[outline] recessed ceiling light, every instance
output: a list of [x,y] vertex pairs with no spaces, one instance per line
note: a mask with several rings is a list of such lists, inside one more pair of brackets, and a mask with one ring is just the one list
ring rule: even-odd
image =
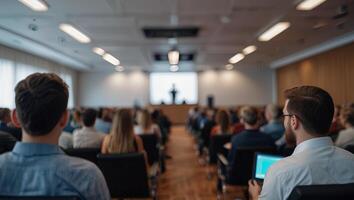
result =
[[48,10],[48,6],[44,1],[40,0],[18,0],[22,3],[31,9],[38,12],[43,12]]
[[227,24],[231,22],[231,21],[230,17],[226,16],[222,16],[220,19],[221,22],[225,24]]
[[268,41],[270,40],[279,34],[284,31],[291,26],[289,22],[279,22],[260,35],[258,38],[259,41]]
[[168,52],[168,56],[169,64],[172,65],[177,65],[179,62],[179,58],[180,54],[179,51],[175,50],[172,50]]
[[117,72],[123,72],[125,70],[123,66],[116,66],[115,69]]
[[235,55],[229,59],[229,62],[232,64],[234,64],[240,61],[245,57],[242,53],[239,53]]
[[177,65],[171,65],[170,67],[170,71],[173,72],[177,72],[179,70],[179,66]]
[[234,66],[232,64],[229,64],[225,65],[225,67],[226,70],[230,70],[234,69]]
[[246,55],[250,54],[257,50],[257,47],[253,45],[249,45],[251,46],[247,46],[247,47],[243,49],[243,54]]
[[101,56],[105,54],[105,52],[102,48],[96,47],[95,46],[92,50],[93,52]]
[[69,24],[60,24],[59,29],[60,27],[60,31],[61,30],[69,35],[81,43],[87,43],[91,42],[91,39],[83,33],[81,32],[77,29],[71,25]]
[[116,58],[110,54],[106,53],[101,57],[104,57],[102,58],[113,65],[118,66],[120,63],[120,61]]
[[301,10],[306,11],[311,10],[318,6],[326,1],[327,0],[305,0],[303,1],[299,4],[298,5],[296,8],[297,10]]

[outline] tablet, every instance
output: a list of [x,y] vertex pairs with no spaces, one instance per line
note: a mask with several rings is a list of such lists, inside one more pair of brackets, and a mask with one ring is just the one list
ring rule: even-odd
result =
[[255,154],[255,155],[253,173],[253,179],[260,181],[263,181],[267,172],[270,167],[278,161],[284,157],[273,155],[258,153]]

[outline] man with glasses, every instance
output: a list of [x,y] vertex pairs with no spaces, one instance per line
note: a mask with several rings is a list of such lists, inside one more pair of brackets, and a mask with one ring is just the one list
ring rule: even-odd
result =
[[269,199],[273,200],[282,199],[287,199],[294,187],[298,185],[340,184],[350,183],[354,183],[354,155],[342,149],[335,147],[331,139],[327,134],[330,127],[334,112],[334,106],[332,98],[327,92],[320,88],[312,86],[303,86],[290,89],[285,92],[286,101],[283,113],[286,140],[290,143],[296,143],[297,147],[291,156],[283,159],[272,166],[268,171],[262,188],[253,180],[249,180],[249,191],[251,199]]

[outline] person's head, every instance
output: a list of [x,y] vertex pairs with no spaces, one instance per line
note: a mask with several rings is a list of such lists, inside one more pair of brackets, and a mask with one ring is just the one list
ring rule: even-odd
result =
[[0,121],[4,123],[6,123],[6,124],[11,122],[11,113],[10,109],[6,108],[0,108]]
[[334,113],[334,106],[332,98],[329,93],[322,89],[318,87],[312,86],[302,86],[286,90],[285,93],[286,100],[284,109],[283,109],[285,133],[286,138],[289,143],[302,142],[297,140],[300,138],[308,138],[326,136],[328,132],[331,125],[332,120]]
[[269,104],[266,106],[265,113],[265,117],[268,122],[272,121],[277,120],[281,117],[281,112],[282,112],[280,108],[278,108],[280,107],[274,104]]
[[149,129],[151,127],[152,123],[151,115],[150,114],[148,110],[146,109],[142,109],[144,110],[139,110],[137,113],[137,121],[138,125],[142,127],[145,130]]
[[58,137],[63,129],[66,125],[68,117],[67,108],[68,99],[69,95],[68,91],[68,87],[60,77],[52,73],[35,73],[30,75],[18,83],[15,88],[15,100],[16,108],[12,116],[16,125],[20,125],[26,136],[32,138],[54,134]]
[[340,118],[339,116],[341,124],[347,128],[350,127],[354,127],[354,108],[348,107],[347,108],[343,108],[340,113]]
[[114,114],[111,132],[110,131],[111,139],[108,149],[109,152],[122,153],[132,152],[136,151],[134,144],[134,140],[133,121],[132,115],[129,109],[120,109]]
[[230,127],[230,119],[229,115],[227,111],[222,109],[223,110],[219,110],[216,115],[216,122],[220,127],[222,133],[227,133]]
[[258,111],[255,107],[249,106],[244,106],[246,107],[242,107],[240,111],[240,115],[241,123],[245,125],[247,129],[247,125],[252,127],[256,127],[258,124]]
[[82,123],[82,113],[81,109],[77,108],[75,110],[74,108],[73,115],[73,119],[75,123],[81,125]]
[[82,122],[85,127],[93,127],[95,124],[96,119],[97,115],[97,111],[93,109],[89,109],[91,108],[84,110],[82,114]]

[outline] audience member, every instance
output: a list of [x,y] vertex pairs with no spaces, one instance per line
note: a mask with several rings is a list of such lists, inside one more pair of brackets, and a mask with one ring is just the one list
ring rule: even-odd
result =
[[110,153],[123,153],[140,152],[144,152],[143,144],[141,138],[134,134],[133,125],[133,119],[129,109],[120,109],[115,113],[113,120],[112,128],[110,134],[105,137],[102,145],[101,152],[105,154]]
[[94,127],[97,115],[97,114],[96,110],[92,109],[87,109],[83,111],[82,116],[82,120],[83,128],[75,130],[73,134],[73,147],[76,148],[100,148],[102,144],[103,139],[105,136],[104,134],[97,131]]
[[148,110],[146,109],[142,109],[144,110],[139,110],[138,109],[136,119],[137,117],[137,125],[134,126],[134,133],[138,135],[143,134],[156,134],[160,139],[161,135],[161,131],[158,125],[152,122],[151,116]]
[[344,130],[340,131],[337,139],[336,140],[335,145],[342,148],[345,148],[346,146],[354,144],[354,108],[347,107],[349,108],[343,108],[340,114],[340,119],[341,123],[345,128]]
[[0,131],[0,154],[5,153],[3,152],[11,151],[17,140],[15,137],[8,133]]
[[63,130],[59,138],[59,140],[58,144],[61,148],[65,149],[69,149],[74,147],[73,144],[73,134],[65,131]]
[[217,125],[213,127],[212,132],[211,130],[211,135],[232,134],[232,128],[230,122],[230,117],[227,111],[225,110],[219,110],[216,115],[216,121]]
[[11,113],[10,109],[6,108],[0,108],[0,131],[2,131],[10,134],[16,138],[17,140],[21,140],[22,136],[21,129],[14,126],[11,121]]
[[335,105],[334,115],[333,117],[331,126],[329,132],[330,135],[335,138],[336,137],[338,136],[339,130],[340,132],[344,128],[340,121],[340,118],[341,108],[342,110],[341,106],[337,105],[336,107]]
[[275,147],[273,139],[270,136],[259,131],[258,118],[259,117],[257,109],[253,107],[246,106],[246,107],[241,108],[240,113],[240,117],[241,123],[243,123],[245,127],[245,130],[238,134],[232,137],[231,142],[231,149],[228,156],[228,160],[231,168],[234,164],[234,159],[236,154],[239,147]]
[[109,192],[104,177],[98,168],[92,163],[81,159],[68,156],[58,147],[58,139],[67,122],[68,114],[66,110],[69,96],[67,85],[56,74],[34,73],[18,83],[15,89],[15,99],[16,109],[12,115],[15,124],[22,127],[22,131],[23,135],[22,142],[17,142],[12,152],[7,153],[0,155],[0,195],[7,196],[24,196],[28,195],[37,196],[47,195],[52,196],[77,196],[84,200],[110,199]]
[[290,89],[285,92],[286,100],[283,111],[286,141],[296,141],[297,147],[292,155],[281,160],[274,164],[267,172],[262,189],[255,180],[249,180],[249,191],[251,199],[269,199],[276,200],[287,199],[295,186],[300,185],[335,184],[354,183],[354,155],[347,151],[333,146],[331,138],[327,136],[330,127],[334,112],[334,106],[331,96],[325,91],[317,87],[311,86],[303,86]]
[[112,127],[112,123],[110,122],[111,120],[109,114],[110,116],[108,109],[104,108],[100,108],[98,114],[98,118],[96,119],[95,126],[96,130],[98,130],[100,132],[106,133],[106,134],[110,133],[110,131]]
[[285,130],[283,124],[283,123],[281,120],[281,116],[282,112],[280,108],[276,105],[272,104],[270,104],[266,106],[265,115],[265,117],[268,123],[260,128],[261,131],[271,136],[273,139],[275,141],[282,137],[282,134],[283,136]]

